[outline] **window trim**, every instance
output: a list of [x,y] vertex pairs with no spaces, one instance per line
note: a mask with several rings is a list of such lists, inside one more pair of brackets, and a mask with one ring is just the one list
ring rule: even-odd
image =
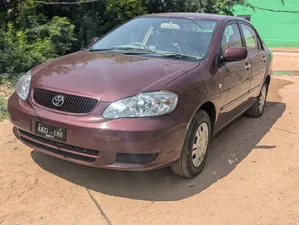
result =
[[[222,42],[222,38],[224,34],[226,28],[230,25],[236,23],[238,27],[238,29],[240,33],[242,45],[242,47],[246,47],[245,44],[242,34],[241,28],[239,22],[239,20],[231,20],[227,22],[226,23],[223,28],[221,32],[220,41],[219,39],[218,46],[218,57],[220,60],[221,61],[223,57],[221,44]],[[223,63],[221,62],[217,64],[221,65]]]
[[[250,22],[251,20],[252,15],[248,14],[244,15],[246,14],[239,14],[241,15],[237,15],[237,17],[244,19]],[[245,18],[248,17],[249,17],[249,20]]]
[[258,33],[255,28],[254,28],[252,24],[242,21],[238,21],[240,30],[241,30],[241,35],[244,42],[244,47],[246,47],[247,49],[248,50],[247,46],[246,45],[245,37],[244,34],[241,24],[243,24],[249,27],[255,32],[257,39],[257,41],[258,49],[254,51],[250,52],[248,51],[248,55],[250,55],[264,50],[264,48],[262,44],[261,39]]

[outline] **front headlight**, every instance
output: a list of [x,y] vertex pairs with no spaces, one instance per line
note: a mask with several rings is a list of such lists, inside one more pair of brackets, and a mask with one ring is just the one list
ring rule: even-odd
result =
[[103,117],[108,119],[123,118],[146,117],[164,115],[172,112],[176,108],[178,101],[178,96],[174,93],[166,91],[158,91],[156,92],[152,92],[142,93],[136,96],[122,99],[116,101],[107,107],[103,114]]
[[31,70],[30,70],[21,77],[18,81],[16,85],[16,92],[21,99],[26,100],[28,96],[30,87],[31,77]]

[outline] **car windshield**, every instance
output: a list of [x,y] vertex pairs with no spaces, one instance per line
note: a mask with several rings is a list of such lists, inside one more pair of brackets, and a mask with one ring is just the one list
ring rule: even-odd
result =
[[142,18],[137,18],[130,21],[117,28],[92,45],[88,50],[91,51],[113,51],[126,54],[136,54],[157,57],[168,57],[172,59],[178,59],[183,60],[188,59],[199,60],[203,58],[207,55],[208,50],[216,25],[216,21],[210,20],[195,20],[171,18],[161,18],[146,17]]

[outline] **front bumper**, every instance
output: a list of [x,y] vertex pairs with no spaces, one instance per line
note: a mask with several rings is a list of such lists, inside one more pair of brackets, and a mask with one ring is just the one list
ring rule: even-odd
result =
[[[182,123],[178,125],[178,119],[174,116],[169,115],[161,117],[108,120],[98,117],[94,114],[83,116],[75,116],[56,113],[35,106],[29,102],[20,100],[15,93],[9,100],[8,105],[8,110],[11,122],[14,124],[14,133],[22,142],[38,151],[66,160],[85,165],[110,169],[140,171],[151,170],[167,166],[179,159],[184,140],[186,133],[186,124]],[[34,121],[38,121],[67,129],[67,142],[63,143],[49,140],[34,134]],[[108,105],[102,104],[103,109]]]

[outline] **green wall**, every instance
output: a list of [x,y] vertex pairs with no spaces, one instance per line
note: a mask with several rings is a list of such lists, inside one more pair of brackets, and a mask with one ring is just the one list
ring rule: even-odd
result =
[[299,0],[247,0],[252,6],[263,8],[275,10],[294,11],[298,11],[298,13],[282,12],[273,12],[256,8],[255,10],[241,6],[237,6],[234,8],[235,12],[234,13],[236,16],[241,15],[251,15],[251,22],[256,28],[262,38],[269,47],[299,47]]

